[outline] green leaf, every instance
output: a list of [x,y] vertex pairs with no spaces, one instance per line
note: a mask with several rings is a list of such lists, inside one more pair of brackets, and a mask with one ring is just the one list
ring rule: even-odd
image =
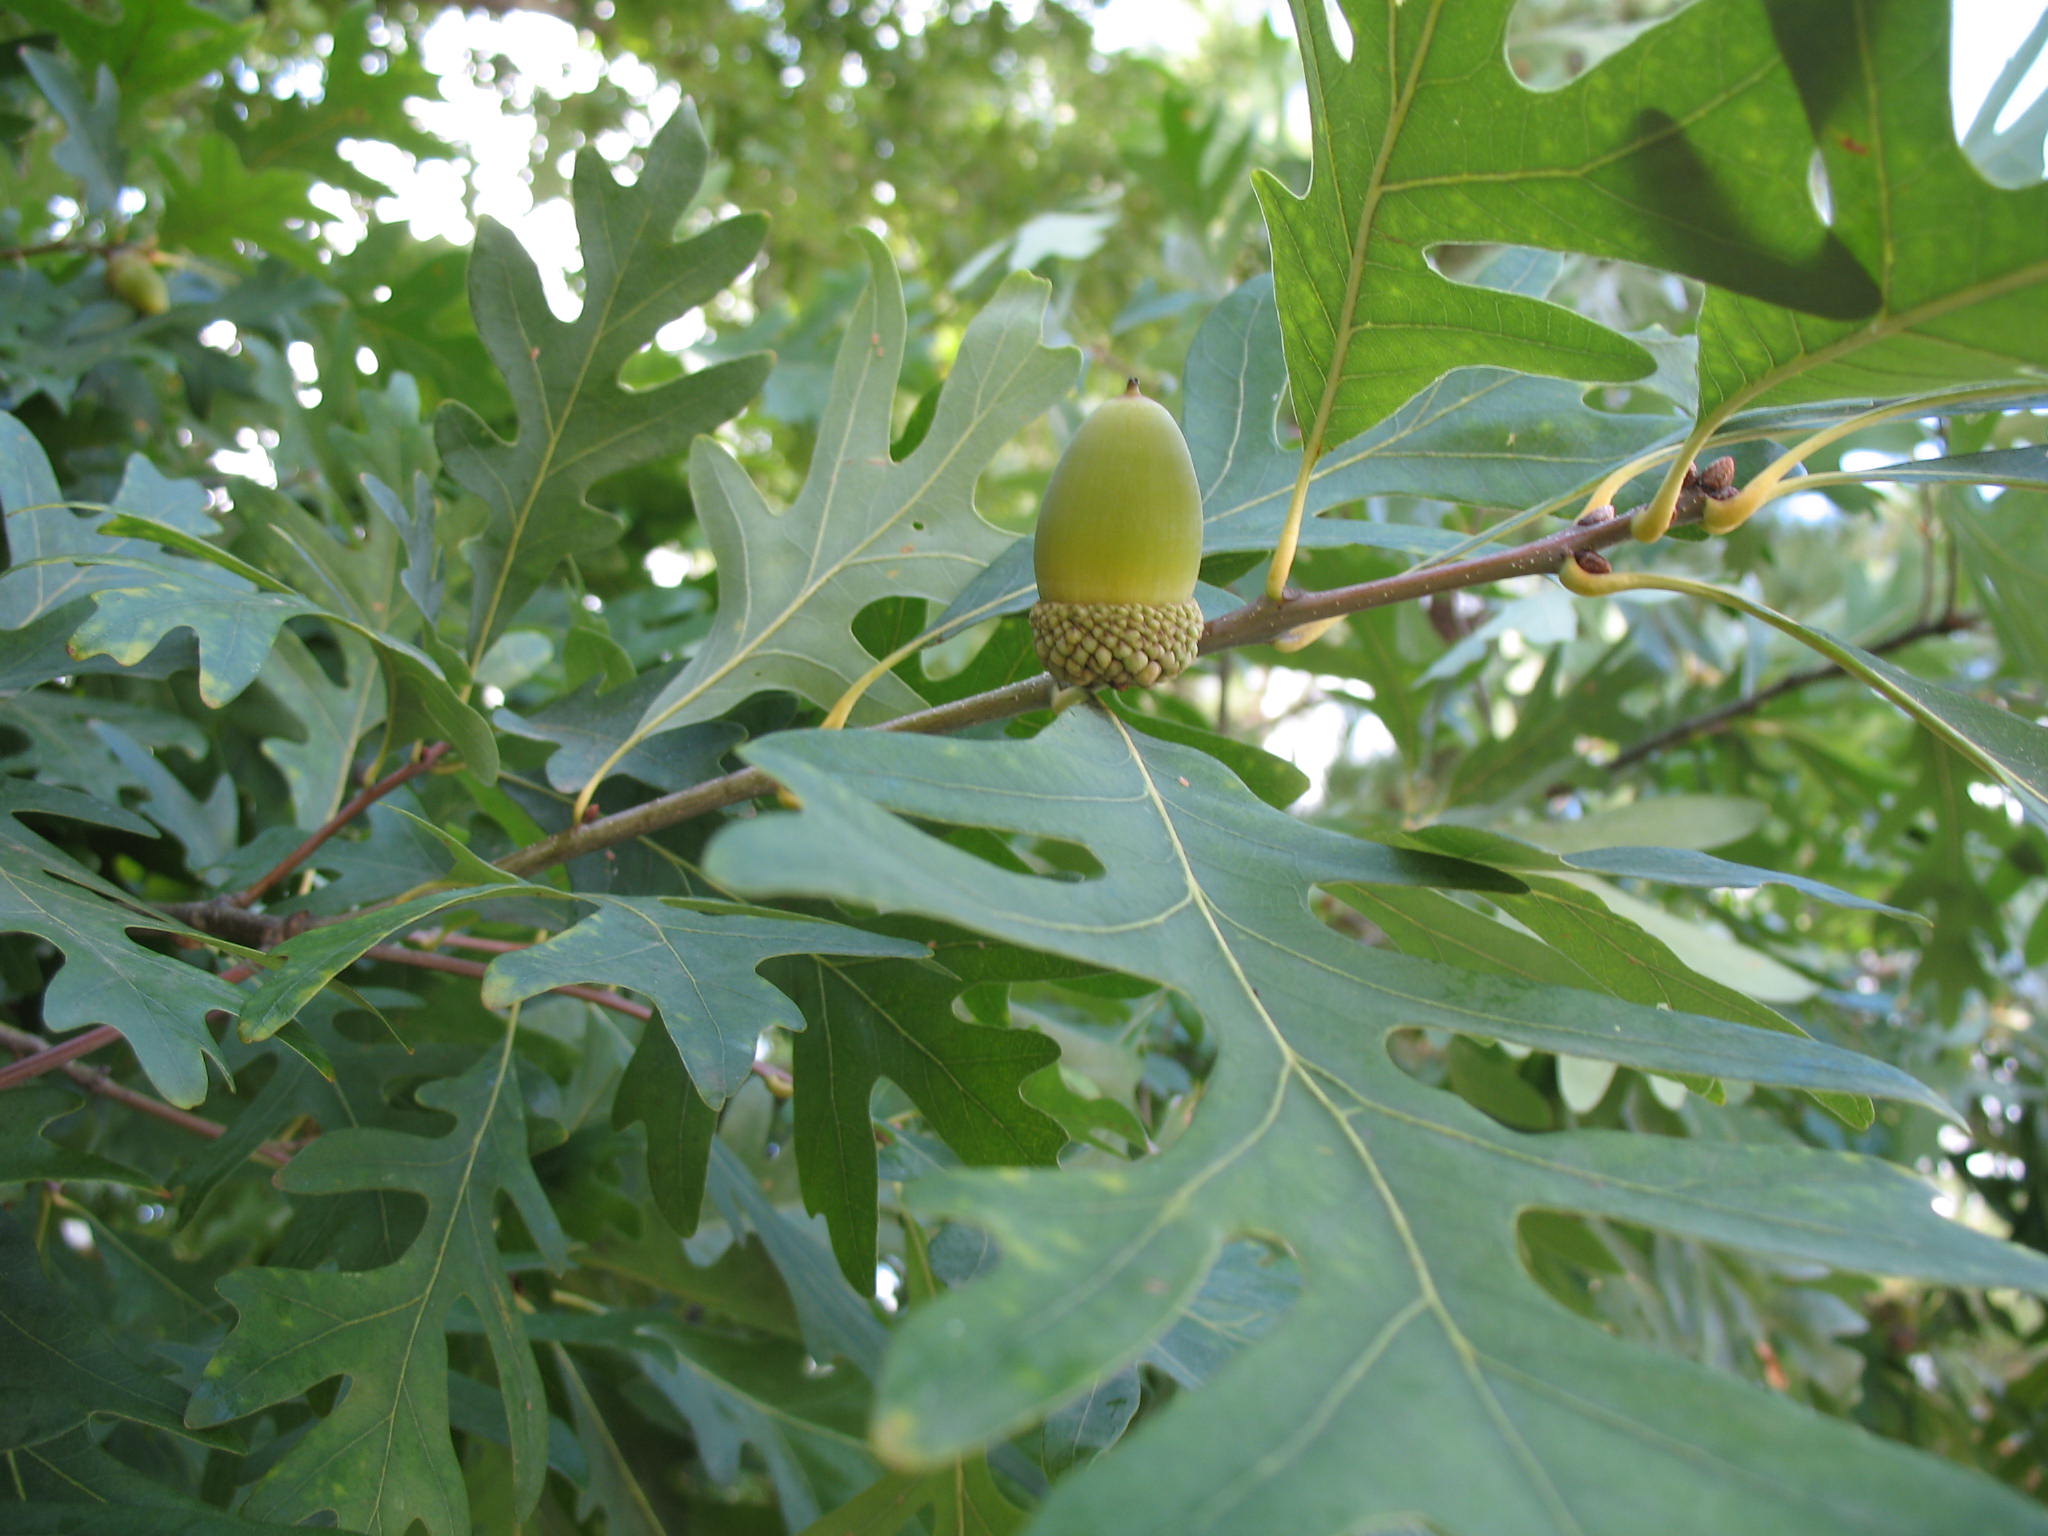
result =
[[[548,760],[546,772],[550,786],[569,793],[584,784],[634,736],[636,726],[665,682],[659,672],[650,672],[622,686],[602,692],[596,680],[524,716],[500,709],[495,722],[508,734],[555,743],[559,749]],[[705,721],[692,728],[642,740],[617,761],[612,772],[638,779],[661,792],[672,792],[715,776],[726,753],[744,737],[744,730],[729,721]]]
[[[1161,1155],[1134,1165],[939,1173],[909,1187],[912,1209],[985,1228],[1004,1257],[993,1274],[911,1313],[879,1383],[875,1441],[890,1464],[931,1468],[1034,1422],[1140,1356],[1184,1310],[1226,1242],[1253,1233],[1290,1249],[1306,1280],[1286,1323],[1227,1363],[1207,1390],[1177,1399],[1106,1457],[1058,1484],[1036,1519],[1043,1533],[1235,1529],[1345,1532],[1397,1514],[1464,1530],[1555,1528],[1635,1533],[1645,1507],[1684,1511],[1692,1530],[1918,1531],[1963,1521],[2015,1529],[2044,1523],[2007,1491],[1679,1362],[1567,1322],[1519,1264],[1513,1222],[1529,1206],[1584,1212],[1804,1260],[1966,1284],[2048,1285],[2048,1261],[1939,1218],[1922,1183],[1892,1166],[1835,1155],[1599,1132],[1523,1136],[1407,1076],[1385,1053],[1388,1033],[1415,1025],[1670,1071],[1940,1103],[1896,1069],[1812,1041],[1363,949],[1315,920],[1305,900],[1312,882],[1444,882],[1459,866],[1426,869],[1264,808],[1209,759],[1135,737],[1100,712],[1076,707],[1031,742],[966,743],[875,733],[793,733],[753,743],[746,754],[791,788],[805,809],[726,828],[710,848],[707,874],[740,890],[793,890],[909,910],[1176,986],[1200,1013],[1221,1057],[1189,1128]],[[1007,872],[914,828],[904,817],[1083,842],[1106,873],[1078,884]]]
[[[881,240],[861,234],[870,279],[848,322],[809,475],[795,504],[775,511],[726,450],[707,440],[698,442],[690,459],[692,496],[722,576],[721,604],[711,632],[686,667],[654,698],[630,741],[721,713],[762,690],[783,689],[822,707],[831,705],[872,663],[851,630],[859,611],[886,596],[950,600],[1012,539],[983,520],[974,506],[974,483],[999,448],[1071,387],[1077,354],[1041,345],[1049,284],[1028,274],[1013,275],[969,325],[928,433],[901,463],[890,456],[892,410],[904,356],[906,321],[900,278]],[[885,674],[869,691],[853,718],[868,721],[919,707],[922,700],[899,678]]]
[[[1619,810],[1606,825],[1587,826],[1583,823],[1551,823],[1520,829],[1546,844],[1545,849],[1497,832],[1447,823],[1406,834],[1412,845],[1514,871],[1574,872],[1640,879],[1683,887],[1726,889],[1778,884],[1836,906],[1873,911],[1913,922],[1918,915],[1810,878],[1722,859],[1690,847],[1609,846],[1608,838],[1658,830],[1671,837],[1697,830],[1699,820],[1711,826],[1728,811],[1748,807],[1713,797],[1675,795],[1647,797]],[[1725,842],[1742,835],[1762,819],[1763,807],[1755,805],[1756,818],[1744,817],[1741,830],[1723,838],[1718,831],[1706,833]]]
[[68,0],[20,0],[9,8],[36,28],[61,38],[69,52],[90,67],[110,67],[130,97],[139,101],[196,81],[209,71],[224,66],[255,33],[256,22],[236,23],[191,0],[154,0],[154,4],[105,8],[80,6]]
[[1055,1121],[1026,1103],[1019,1090],[1023,1080],[1057,1060],[1058,1046],[1041,1033],[961,1023],[953,1013],[954,1000],[967,985],[1040,978],[1065,968],[1062,962],[973,939],[953,937],[933,945],[930,962],[901,960],[838,960],[815,954],[777,963],[770,973],[802,1010],[809,1027],[795,1040],[795,1145],[806,1210],[825,1216],[842,1273],[857,1290],[870,1294],[875,1283],[877,1202],[876,1133],[869,1100],[884,1076],[910,1095],[932,1130],[966,1163],[980,1165],[1052,1165],[1066,1138]]
[[552,1268],[566,1264],[564,1240],[528,1162],[525,1122],[507,1029],[503,1045],[458,1078],[431,1083],[417,1092],[420,1104],[454,1117],[453,1130],[435,1139],[370,1128],[328,1132],[296,1155],[276,1180],[287,1192],[321,1196],[361,1190],[405,1190],[425,1199],[425,1218],[410,1246],[395,1263],[359,1274],[249,1267],[224,1276],[218,1289],[239,1313],[237,1325],[208,1364],[186,1415],[191,1425],[216,1425],[295,1397],[334,1377],[346,1378],[347,1394],[264,1473],[243,1508],[251,1516],[295,1521],[330,1510],[341,1527],[382,1536],[403,1536],[416,1519],[434,1536],[468,1532],[467,1498],[448,1432],[448,1364],[445,1331],[457,1299],[467,1299],[481,1320],[497,1368],[510,1432],[518,1509],[532,1510],[545,1472],[546,1414],[542,1387],[493,1237],[495,1202],[508,1195]]
[[1091,1459],[1120,1439],[1138,1409],[1142,1393],[1139,1372],[1129,1368],[1096,1384],[1083,1398],[1070,1403],[1049,1417],[1040,1431],[1039,1460],[1048,1474],[1056,1476]]
[[670,1030],[649,1019],[614,1096],[611,1124],[622,1131],[637,1122],[646,1125],[646,1161],[650,1194],[663,1219],[682,1237],[695,1233],[699,1223],[712,1141],[717,1128],[718,1113],[694,1086]]
[[68,63],[52,53],[30,46],[19,51],[20,60],[68,131],[67,139],[52,152],[53,162],[76,177],[85,192],[84,204],[100,215],[113,215],[125,176],[126,158],[119,134],[120,92],[113,74],[102,64],[96,71],[91,95]]
[[[1607,907],[1597,896],[1559,881],[1531,880],[1528,894],[1498,898],[1501,908],[1535,935],[1534,939],[1436,893],[1339,888],[1337,894],[1379,924],[1405,953],[1428,955],[1472,968],[1593,989],[1630,1001],[1715,1017],[1804,1038],[1806,1032],[1779,1012],[1687,966],[1661,940]],[[1874,1110],[1866,1097],[1822,1093],[1815,1099],[1846,1123],[1861,1130],[1872,1123]],[[1719,1102],[1719,1086],[1692,1076],[1687,1085]]]
[[[0,573],[0,629],[18,629],[82,597],[132,579],[112,561],[121,556],[153,552],[142,539],[113,537],[101,531],[121,512],[140,513],[198,539],[217,533],[204,488],[191,481],[169,481],[139,456],[131,458],[112,505],[80,516],[65,500],[42,447],[17,419],[0,411],[0,508],[4,508],[10,569]],[[70,564],[71,557],[92,557]]]
[[600,1508],[604,1511],[606,1536],[663,1536],[663,1527],[593,1395],[567,1350],[555,1343],[550,1351],[570,1406],[578,1440],[585,1450],[588,1469],[588,1486],[577,1499],[577,1518],[587,1519]]
[[[189,1435],[181,1419],[184,1392],[140,1350],[117,1339],[66,1296],[44,1272],[31,1233],[6,1211],[0,1211],[0,1355],[9,1365],[0,1383],[0,1449],[10,1450],[47,1441],[98,1416],[121,1418],[182,1436]],[[215,1446],[232,1444],[230,1437],[214,1434],[195,1437]]]
[[277,1536],[291,1527],[243,1520],[144,1477],[108,1452],[90,1429],[79,1428],[59,1437],[6,1453],[7,1478],[0,1482],[0,1532],[10,1536]]
[[866,1394],[855,1377],[809,1375],[800,1345],[724,1338],[663,1321],[646,1327],[640,1355],[642,1371],[655,1388],[687,1420],[711,1482],[731,1489],[743,1478],[742,1449],[751,1445],[775,1487],[780,1517],[790,1529],[809,1524],[822,1509],[874,1479],[879,1470],[864,1439]]
[[31,933],[62,950],[66,960],[44,994],[41,1007],[43,1026],[55,1033],[104,1024],[120,1031],[155,1088],[174,1105],[190,1108],[206,1097],[205,1059],[221,1060],[205,1018],[214,1009],[237,1010],[241,994],[211,972],[144,947],[129,936],[132,930],[199,937],[182,924],[131,905],[119,889],[92,875],[21,824],[17,818],[25,812],[62,815],[154,835],[146,822],[81,797],[9,778],[0,789],[0,932]]
[[700,1095],[713,1107],[720,1106],[748,1079],[761,1031],[774,1026],[801,1031],[805,1019],[788,999],[756,972],[772,956],[799,954],[866,955],[922,955],[922,946],[840,925],[763,908],[691,899],[602,898],[595,913],[542,943],[497,957],[485,979],[481,995],[487,1007],[503,1007],[559,986],[593,981],[631,988],[652,1000]]
[[1736,609],[1800,641],[1861,680],[2010,791],[2032,821],[2048,828],[2048,731],[2021,714],[1959,691],[1925,682],[1873,654],[1758,603],[1736,591],[1686,579],[1662,576],[1645,579],[1661,588],[1683,592]]
[[707,1191],[729,1229],[736,1235],[745,1227],[752,1227],[786,1285],[807,1350],[820,1361],[842,1356],[872,1380],[879,1368],[886,1336],[872,1309],[869,1298],[849,1287],[825,1245],[799,1224],[784,1217],[767,1198],[753,1174],[727,1144],[713,1140]]
[[1429,265],[1430,249],[1449,242],[1498,242],[1621,257],[1846,318],[1875,307],[1870,280],[1815,214],[1806,186],[1811,137],[1774,33],[1734,0],[1690,6],[1557,91],[1531,92],[1511,72],[1505,43],[1511,0],[1388,6],[1341,0],[1345,40],[1324,5],[1294,5],[1312,123],[1313,168],[1308,191],[1298,198],[1269,173],[1255,176],[1271,237],[1287,363],[1308,458],[1359,433],[1455,366],[1481,364],[1587,380],[1632,378],[1651,371],[1651,357],[1635,344],[1553,304],[1456,284]]
[[[315,927],[296,935],[270,952],[273,965],[241,998],[239,1032],[244,1041],[266,1040],[292,1020],[344,970],[371,948],[441,912],[507,894],[504,884],[471,884],[373,908],[346,920]],[[513,881],[524,893],[556,894]]]
[[49,1082],[33,1082],[9,1089],[0,1123],[0,1185],[70,1181],[104,1181],[144,1190],[161,1191],[160,1181],[93,1153],[69,1148],[45,1137],[44,1128],[82,1108],[84,1101],[77,1090]]
[[1022,1528],[1027,1513],[1012,1504],[996,1485],[985,1458],[972,1457],[922,1477],[888,1475],[845,1504],[804,1528],[798,1536],[895,1536],[923,1512],[929,1512],[929,1524],[916,1527],[943,1536],[1006,1536]]
[[575,321],[556,321],[543,297],[535,265],[511,232],[491,219],[481,221],[470,268],[470,299],[478,330],[512,393],[519,425],[515,442],[504,442],[468,407],[447,402],[436,419],[437,440],[448,472],[488,506],[490,521],[468,548],[473,575],[469,635],[471,666],[560,563],[612,545],[623,525],[585,500],[590,487],[602,478],[682,450],[693,438],[738,413],[766,376],[771,360],[753,355],[708,368],[659,388],[629,392],[619,384],[619,370],[660,328],[719,293],[755,258],[766,224],[758,214],[731,218],[678,244],[674,228],[702,185],[708,150],[693,107],[685,100],[645,150],[634,185],[621,188],[595,148],[579,153],[573,191],[583,263],[582,309]]
[[285,621],[317,611],[299,596],[261,590],[230,572],[180,570],[130,558],[123,561],[120,580],[101,586],[93,593],[97,610],[75,632],[70,643],[74,654],[84,659],[105,654],[125,667],[141,662],[171,631],[189,627],[199,644],[199,694],[208,707],[219,708],[239,695],[259,674]]
[[[2022,679],[2048,676],[2048,495],[2009,492],[1988,506],[1976,498],[1958,508],[1949,497],[1937,500],[1936,507],[2003,650],[2003,672]],[[2029,450],[2047,457],[2048,450]]]
[[314,182],[302,172],[248,166],[232,141],[217,134],[197,135],[189,150],[194,162],[189,173],[174,155],[158,154],[167,194],[157,235],[171,248],[203,255],[236,267],[247,265],[250,246],[316,271],[314,247],[301,231],[316,226],[321,214],[307,197]]
[[336,652],[337,681],[298,635],[288,630],[279,635],[258,681],[289,707],[302,726],[300,737],[270,736],[262,742],[262,752],[284,776],[290,793],[292,824],[306,831],[317,829],[338,811],[350,792],[356,743],[385,717],[387,688],[366,642],[356,635],[341,635]]
[[1874,316],[1852,323],[1779,309],[1757,296],[1709,290],[1700,318],[1702,406],[1711,418],[1754,405],[1903,396],[1960,385],[2039,379],[2048,362],[2048,186],[2005,191],[1989,185],[1955,143],[1949,88],[1949,16],[1912,0],[1852,0],[1787,8],[1811,36],[1791,57],[1812,118],[1838,236],[1878,281],[1881,301]]

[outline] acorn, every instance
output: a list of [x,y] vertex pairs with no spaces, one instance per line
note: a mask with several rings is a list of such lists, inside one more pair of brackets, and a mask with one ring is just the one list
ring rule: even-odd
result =
[[1170,412],[1143,395],[1133,378],[1124,394],[1093,412],[1070,440],[1047,486],[1035,533],[1034,560],[1039,599],[1029,614],[1038,658],[1060,684],[1081,688],[1150,686],[1180,674],[1195,656],[1205,620],[1194,598],[1203,534],[1200,490],[1186,441]]
[[110,290],[139,315],[145,317],[160,315],[168,309],[170,302],[166,283],[149,255],[141,248],[125,246],[113,251],[106,259],[105,278]]

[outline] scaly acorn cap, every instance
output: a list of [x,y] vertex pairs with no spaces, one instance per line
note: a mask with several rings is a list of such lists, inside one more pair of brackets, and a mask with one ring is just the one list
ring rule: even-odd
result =
[[1040,599],[1031,616],[1037,655],[1058,680],[1069,687],[1143,687],[1176,675],[1193,659],[1204,621],[1192,597],[1199,569],[1203,529],[1199,486],[1185,439],[1170,413],[1141,394],[1134,379],[1123,396],[1096,409],[1071,439],[1047,487],[1035,533],[1034,562]]

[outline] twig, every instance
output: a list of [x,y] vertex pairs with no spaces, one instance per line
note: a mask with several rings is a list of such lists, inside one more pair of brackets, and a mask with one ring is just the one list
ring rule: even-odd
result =
[[[776,792],[776,783],[760,769],[746,769],[704,782],[552,836],[498,860],[498,867],[521,876],[678,824],[709,812]],[[1051,677],[1041,674],[979,695],[904,716],[881,727],[886,730],[939,733],[1007,719],[1050,705],[1053,689]]]
[[[206,1138],[215,1140],[226,1134],[225,1126],[119,1084],[105,1071],[60,1059],[41,1068],[60,1067],[66,1076],[89,1091]],[[35,1035],[0,1024],[0,1043],[23,1054],[23,1059],[16,1066],[49,1059],[55,1049]],[[290,1150],[268,1141],[250,1153],[251,1157],[274,1167],[283,1167],[291,1158]]]
[[[1758,692],[1679,722],[1639,742],[1598,767],[1601,774],[1608,775],[1630,767],[1671,746],[1695,736],[1716,732],[1732,721],[1759,711],[1787,694],[1842,675],[1841,668],[1831,663],[1788,675]],[[1934,619],[1922,621],[1865,648],[1873,654],[1886,654],[1932,636],[1944,635],[1972,628],[1976,622],[1973,616],[1949,613]]]
[[49,254],[68,253],[102,253],[111,249],[111,245],[94,242],[82,242],[68,238],[55,240],[33,245],[0,249],[0,259],[8,261]]
[[65,1067],[76,1058],[117,1042],[122,1038],[119,1031],[110,1026],[100,1025],[52,1045],[33,1035],[0,1026],[0,1041],[25,1052],[22,1059],[0,1069],[0,1092],[54,1070]]
[[[34,1036],[16,1033],[16,1038],[35,1041],[34,1053],[0,1070],[0,1092],[63,1066],[73,1060],[118,1042],[124,1037],[112,1026],[100,1025],[52,1046]],[[239,964],[220,974],[221,979],[230,984],[238,983],[254,974],[255,966]]]
[[[1621,543],[1630,538],[1627,516],[1605,522],[1571,527],[1516,548],[1457,562],[1425,567],[1374,582],[1287,597],[1278,604],[1264,597],[1208,624],[1199,650],[1204,654],[1274,640],[1308,624],[1446,591],[1521,576],[1554,572],[1568,556]],[[760,769],[744,769],[565,830],[497,860],[498,867],[523,876],[775,791],[775,782]],[[939,734],[991,723],[1050,706],[1053,690],[1051,677],[1041,674],[988,692],[900,717],[879,729]],[[1707,493],[1694,488],[1680,498],[1678,521],[1696,520]]]
[[450,749],[450,743],[439,742],[426,747],[418,757],[361,790],[327,821],[270,870],[231,899],[235,906],[246,908],[252,905],[281,880],[285,878],[339,831],[376,802],[411,780],[431,770]]

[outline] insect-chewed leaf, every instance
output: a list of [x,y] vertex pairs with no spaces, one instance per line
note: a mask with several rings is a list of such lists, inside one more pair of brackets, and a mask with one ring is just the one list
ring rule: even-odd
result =
[[[1582,1212],[1812,1262],[1961,1283],[2048,1286],[2048,1260],[1941,1219],[1917,1179],[1889,1165],[1833,1154],[1603,1132],[1517,1133],[1404,1073],[1387,1054],[1387,1036],[1414,1025],[1673,1072],[1939,1103],[1897,1069],[1811,1040],[1364,948],[1319,922],[1306,899],[1318,882],[1479,884],[1498,875],[1452,860],[1421,863],[1270,810],[1202,755],[1139,738],[1101,712],[1076,707],[1032,741],[964,742],[879,734],[777,735],[747,749],[804,807],[726,829],[707,855],[711,878],[742,889],[808,892],[902,909],[1174,985],[1201,1011],[1220,1057],[1188,1130],[1162,1155],[1132,1165],[939,1173],[908,1186],[912,1208],[983,1228],[1002,1256],[991,1273],[913,1312],[884,1365],[874,1436],[888,1462],[932,1468],[1037,1421],[1138,1357],[1182,1314],[1227,1243],[1247,1236],[1286,1247],[1299,1262],[1303,1290],[1283,1321],[1100,1460],[1057,1484],[1033,1525],[1049,1536],[1101,1531],[1337,1534],[1398,1519],[1458,1530],[1636,1536],[1647,1508],[1670,1530],[1794,1533],[2044,1528],[2040,1512],[2009,1491],[1713,1373],[1571,1323],[1520,1265],[1514,1224],[1530,1207]],[[990,826],[1085,844],[1105,873],[1078,883],[1001,870],[905,821]]]

